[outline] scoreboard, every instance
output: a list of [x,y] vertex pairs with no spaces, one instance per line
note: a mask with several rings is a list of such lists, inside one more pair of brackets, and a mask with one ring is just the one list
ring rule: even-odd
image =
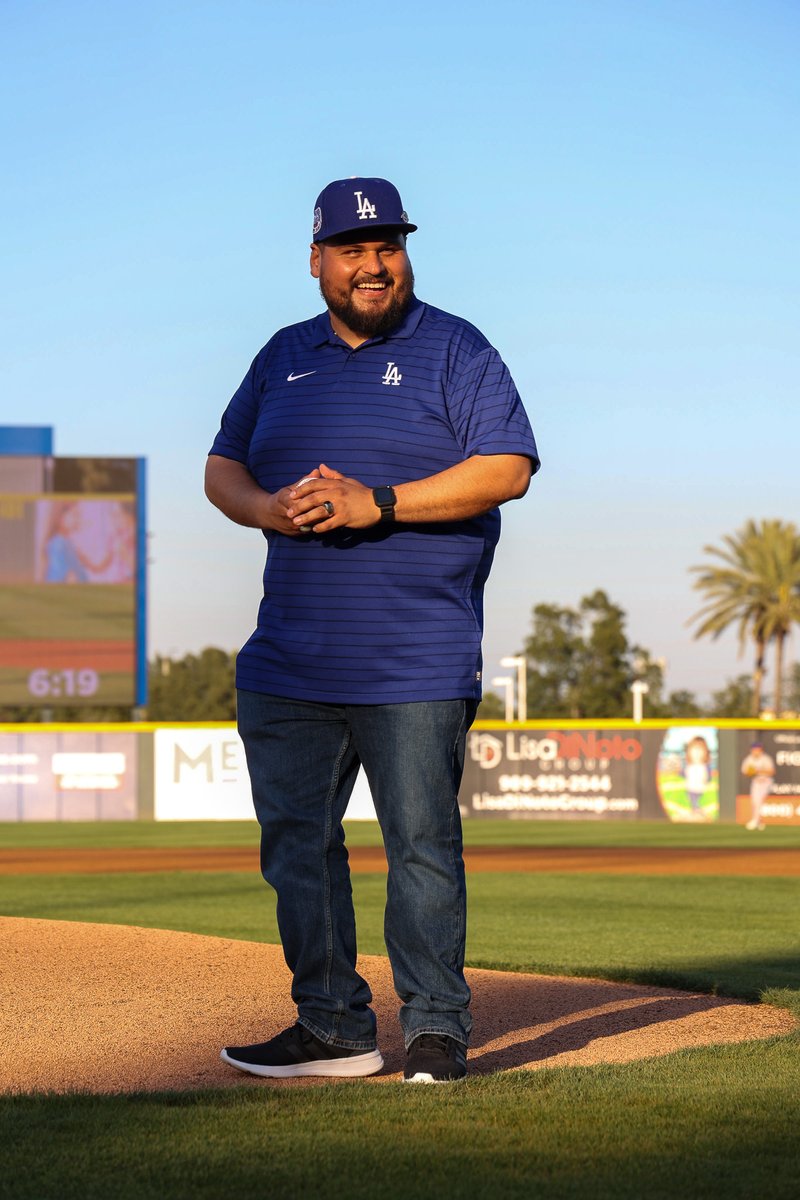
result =
[[146,701],[145,601],[146,597],[145,460],[138,458],[88,458],[45,455],[4,454],[0,438],[0,706],[32,706],[143,705]]

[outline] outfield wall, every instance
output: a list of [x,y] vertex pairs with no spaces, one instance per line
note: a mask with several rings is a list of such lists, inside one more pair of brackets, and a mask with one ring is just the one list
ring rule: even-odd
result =
[[[651,820],[682,822],[748,821],[750,814],[749,783],[739,769],[752,741],[758,737],[777,766],[773,789],[761,812],[768,825],[800,824],[800,722],[719,722],[711,724],[656,722],[494,722],[477,722],[469,734],[460,803],[465,818]],[[0,725],[0,821],[91,820],[227,820],[252,818],[252,803],[242,744],[232,723],[166,724],[143,723],[92,725]],[[375,818],[367,781],[360,773],[348,811],[349,819]]]

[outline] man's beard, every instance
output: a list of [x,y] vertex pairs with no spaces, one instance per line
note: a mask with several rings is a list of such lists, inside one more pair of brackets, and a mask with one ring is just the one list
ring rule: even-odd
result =
[[344,297],[326,287],[321,277],[319,281],[320,292],[329,310],[350,330],[360,336],[368,338],[381,336],[390,332],[404,319],[413,299],[414,278],[413,273],[409,268],[408,276],[401,285],[392,284],[392,293],[389,305],[379,311],[371,312],[356,307],[350,294]]

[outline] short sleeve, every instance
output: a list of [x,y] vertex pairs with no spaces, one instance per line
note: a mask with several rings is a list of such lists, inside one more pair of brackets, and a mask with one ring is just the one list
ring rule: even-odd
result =
[[253,362],[248,372],[226,408],[221,420],[221,425],[209,453],[232,459],[247,464],[250,443],[255,426],[261,397],[256,377],[260,354]]
[[494,348],[488,347],[470,359],[456,377],[451,380],[447,390],[447,402],[450,419],[465,456],[500,454],[521,454],[531,458],[534,472],[539,469],[540,462],[532,429],[518,392],[508,369]]

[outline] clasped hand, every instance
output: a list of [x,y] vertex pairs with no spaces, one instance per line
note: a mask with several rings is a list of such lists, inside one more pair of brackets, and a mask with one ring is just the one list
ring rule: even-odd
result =
[[[350,478],[322,463],[298,483],[287,487],[272,495],[274,521],[273,527],[282,533],[292,536],[308,531],[309,526],[317,533],[326,533],[340,528],[363,529],[378,523],[381,515],[370,489],[355,479]],[[326,503],[334,509],[326,508]]]

